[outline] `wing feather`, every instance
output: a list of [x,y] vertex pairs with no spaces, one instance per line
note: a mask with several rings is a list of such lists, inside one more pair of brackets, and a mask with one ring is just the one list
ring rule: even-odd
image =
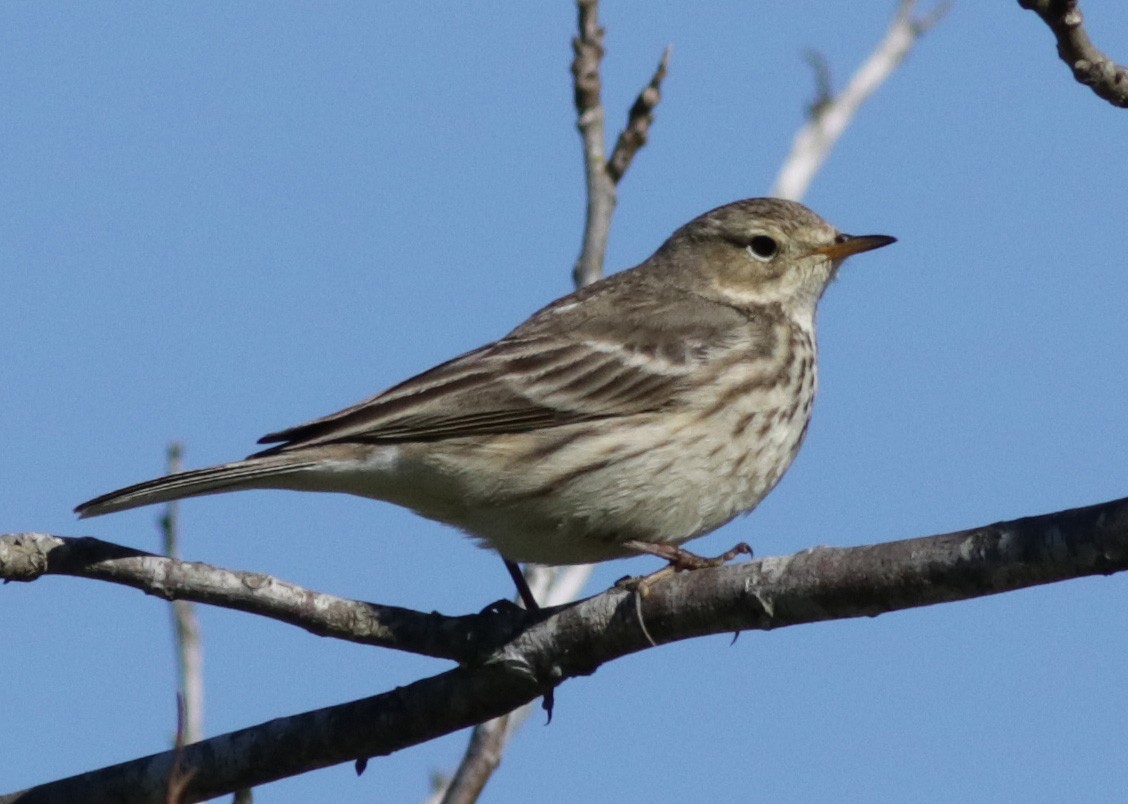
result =
[[[388,443],[518,432],[588,420],[612,418],[663,409],[677,403],[689,377],[702,363],[733,349],[737,334],[748,335],[749,317],[729,307],[698,297],[670,297],[639,306],[636,299],[622,300],[622,309],[616,309],[616,298],[590,299],[577,306],[575,293],[542,310],[505,338],[450,360],[340,412],[262,437],[259,443],[278,443],[262,455],[315,444],[337,442]],[[660,314],[674,304],[680,317]],[[622,285],[613,287],[605,296],[617,296]],[[577,293],[598,294],[598,285]]]

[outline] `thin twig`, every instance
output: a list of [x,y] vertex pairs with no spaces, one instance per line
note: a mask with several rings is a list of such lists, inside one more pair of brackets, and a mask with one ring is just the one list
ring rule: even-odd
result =
[[[816,548],[785,557],[772,557],[676,575],[653,585],[640,601],[648,629],[659,644],[708,635],[753,629],[765,630],[836,619],[873,616],[892,611],[984,596],[1084,576],[1105,575],[1128,570],[1128,497],[1098,505],[990,525],[950,534],[851,548]],[[651,648],[637,625],[635,592],[614,588],[595,597],[554,611],[478,661],[370,698],[269,722],[183,747],[183,767],[193,772],[187,786],[186,801],[197,801],[363,756],[380,756],[498,716],[536,698],[567,679],[591,674],[608,661]],[[80,800],[84,802],[161,802],[175,752],[164,753],[50,783],[0,799],[0,804]]]
[[454,775],[448,780],[441,791],[436,791],[436,800],[444,804],[466,804],[477,801],[486,784],[499,765],[510,734],[509,723],[513,713],[508,713],[478,725],[473,730],[462,760]]
[[827,96],[827,88],[824,84],[825,77],[816,70],[817,92],[816,102],[812,104],[807,122],[795,135],[790,152],[778,174],[769,195],[796,200],[804,195],[811,181],[862,104],[895,70],[908,54],[918,38],[934,26],[948,10],[950,3],[942,2],[926,15],[914,18],[915,0],[902,0],[884,37],[854,74],[846,88],[840,94]]
[[639,94],[630,110],[626,127],[620,135],[610,158],[605,157],[605,111],[602,105],[600,65],[604,52],[604,31],[598,23],[598,0],[577,0],[579,34],[573,39],[574,59],[572,65],[577,124],[582,139],[587,200],[581,252],[573,271],[574,282],[578,288],[601,278],[612,216],[617,199],[616,186],[626,172],[637,152],[646,143],[654,111],[660,99],[661,84],[667,71],[671,49],[667,47],[652,78]]
[[811,67],[815,75],[815,95],[808,107],[808,118],[814,118],[820,115],[834,100],[830,67],[826,57],[822,52],[814,49],[808,49],[804,54],[804,58]]
[[[204,691],[202,646],[199,627],[192,602],[185,600],[170,601],[170,607],[178,676],[178,689],[183,711],[183,728],[178,730],[177,737],[187,743],[198,742],[203,736]],[[159,520],[164,554],[172,558],[179,558],[179,502],[173,501],[167,504],[164,513]],[[182,470],[182,444],[173,441],[166,449],[167,472],[171,474]]]
[[573,39],[574,59],[572,65],[577,124],[582,139],[587,197],[584,232],[580,256],[572,273],[577,286],[588,284],[601,276],[611,217],[616,201],[615,187],[606,169],[604,119],[605,115],[601,100],[601,80],[599,68],[604,52],[603,42],[604,32],[598,23],[598,0],[578,0],[579,35]]
[[1095,94],[1117,107],[1128,108],[1128,68],[1119,65],[1093,44],[1083,26],[1083,16],[1077,0],[1019,0],[1020,7],[1036,12],[1056,37],[1058,57],[1070,67],[1076,81],[1091,88]]
[[667,46],[650,81],[638,95],[629,112],[627,125],[620,134],[607,165],[607,170],[612,182],[617,185],[625,174],[636,154],[648,141],[649,129],[654,119],[654,111],[661,99],[661,85],[667,73],[672,48]]
[[189,742],[186,738],[186,718],[185,703],[182,696],[179,692],[176,697],[176,721],[177,725],[174,746],[172,765],[166,781],[165,792],[165,798],[166,804],[181,804],[185,801],[186,789],[196,770],[183,768],[182,762],[184,747]]

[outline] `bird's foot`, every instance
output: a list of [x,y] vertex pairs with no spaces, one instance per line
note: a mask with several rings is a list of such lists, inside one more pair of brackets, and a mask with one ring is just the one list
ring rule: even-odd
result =
[[650,587],[659,581],[680,571],[690,571],[720,566],[742,554],[753,556],[752,548],[746,543],[742,542],[717,557],[704,557],[673,545],[631,540],[623,543],[629,548],[638,552],[657,556],[667,560],[667,566],[645,576],[626,576],[615,583],[616,587],[634,592],[635,613],[642,632],[651,645],[658,645],[647,628],[642,613],[642,601],[649,593]]
[[721,566],[742,554],[752,556],[754,551],[747,543],[741,542],[721,555],[713,557],[703,557],[675,545],[631,540],[624,543],[626,547],[640,553],[650,554],[664,559],[668,562],[666,566],[645,576],[624,578],[617,582],[615,586],[632,589],[645,596],[654,583],[682,571],[690,571]]

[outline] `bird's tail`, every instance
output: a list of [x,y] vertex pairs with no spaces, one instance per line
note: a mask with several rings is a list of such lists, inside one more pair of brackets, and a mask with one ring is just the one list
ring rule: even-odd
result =
[[292,454],[285,453],[264,457],[257,457],[225,464],[168,475],[143,482],[110,492],[80,504],[74,509],[81,519],[178,499],[243,489],[287,487],[282,478],[310,468],[316,461],[297,458]]

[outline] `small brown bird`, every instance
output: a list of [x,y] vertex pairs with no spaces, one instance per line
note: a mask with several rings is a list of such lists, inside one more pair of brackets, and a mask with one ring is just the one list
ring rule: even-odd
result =
[[662,554],[756,507],[789,467],[806,432],[816,387],[815,305],[845,257],[894,243],[892,236],[846,236],[800,204],[777,199],[749,199],[718,207],[678,229],[647,261],[552,302],[501,339],[448,361],[343,411],[259,439],[274,446],[240,461],[157,478],[97,497],[75,509],[83,518],[191,496],[258,488],[347,493],[389,501],[460,529],[509,560],[553,564],[587,563],[647,552]]

